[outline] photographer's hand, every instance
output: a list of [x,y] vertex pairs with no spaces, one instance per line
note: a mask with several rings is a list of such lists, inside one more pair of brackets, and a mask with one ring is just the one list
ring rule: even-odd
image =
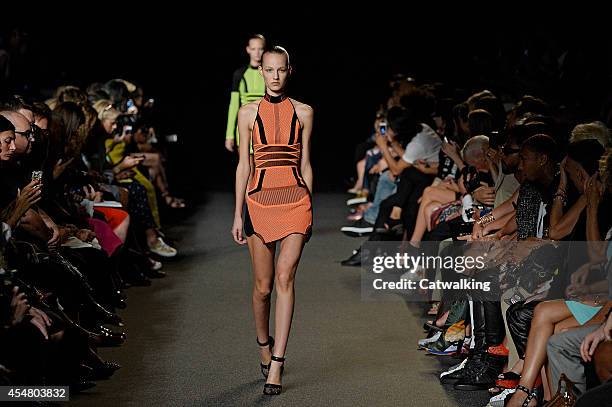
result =
[[15,286],[12,291],[13,292],[13,296],[11,300],[12,317],[11,322],[13,326],[21,322],[28,311],[30,307],[25,293],[19,293],[18,295],[19,287]]
[[49,339],[45,323],[42,319],[38,317],[34,317],[29,321],[35,326],[36,326],[43,335],[47,341]]
[[494,205],[495,199],[495,187],[489,187],[485,182],[480,182],[481,186],[474,190],[472,193],[473,198],[479,202],[485,205],[490,206]]
[[123,160],[119,165],[120,170],[130,169],[140,164],[144,159],[144,157],[143,157],[126,156]]
[[63,159],[61,158],[57,161],[53,168],[53,179],[55,180],[61,176],[61,175],[70,164],[74,161],[74,157],[68,160],[64,163],[63,164]]
[[[592,332],[586,336],[581,344],[580,349],[580,353],[583,361],[588,362],[592,362],[592,357],[598,345],[606,339],[606,333],[604,329],[605,325],[602,325],[601,327]],[[609,337],[609,330],[608,335]]]
[[29,183],[23,190],[18,189],[13,211],[10,216],[5,222],[14,230],[20,220],[30,208],[40,201],[42,197],[42,191],[40,187],[40,181],[34,180]]
[[42,209],[39,209],[38,212],[41,218],[45,224],[52,232],[52,237],[48,240],[47,245],[50,250],[56,250],[59,243],[60,239],[60,234],[58,226],[55,223]]
[[51,320],[46,313],[39,309],[35,307],[31,307],[29,310],[28,315],[30,315],[41,320],[46,326],[51,326]]

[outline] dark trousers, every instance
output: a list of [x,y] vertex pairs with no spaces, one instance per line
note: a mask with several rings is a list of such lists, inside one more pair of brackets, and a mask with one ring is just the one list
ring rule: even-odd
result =
[[404,170],[400,175],[397,185],[397,192],[381,202],[379,213],[375,223],[375,228],[383,228],[391,213],[393,207],[398,207],[402,208],[402,221],[406,230],[413,230],[418,212],[419,205],[417,202],[422,195],[425,188],[430,185],[435,177],[432,175],[425,174],[412,167]]

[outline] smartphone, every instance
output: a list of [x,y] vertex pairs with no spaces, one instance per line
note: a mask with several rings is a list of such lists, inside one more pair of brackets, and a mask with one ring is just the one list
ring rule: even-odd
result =
[[127,107],[128,111],[129,109],[134,107],[134,101],[131,99],[130,98],[127,102]]
[[165,136],[166,141],[170,143],[174,143],[178,141],[178,135],[176,134],[173,134]]
[[387,127],[387,123],[385,122],[380,122],[379,124],[379,128],[380,134],[384,136],[386,133]]
[[131,134],[133,129],[132,126],[128,125],[124,126],[124,133],[127,134]]
[[42,181],[43,171],[38,171],[34,170],[36,171],[32,171],[31,178],[32,181]]

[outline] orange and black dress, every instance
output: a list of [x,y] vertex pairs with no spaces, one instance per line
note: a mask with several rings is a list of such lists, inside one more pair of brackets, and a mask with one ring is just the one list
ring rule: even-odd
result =
[[244,227],[247,237],[256,234],[266,243],[281,239],[292,233],[300,233],[306,235],[306,241],[310,240],[312,225],[312,214],[311,195],[304,181],[300,170],[302,129],[292,102],[285,95],[276,97],[266,94],[259,104],[256,118],[253,125],[252,138],[254,161],[254,173],[247,187],[245,223]]

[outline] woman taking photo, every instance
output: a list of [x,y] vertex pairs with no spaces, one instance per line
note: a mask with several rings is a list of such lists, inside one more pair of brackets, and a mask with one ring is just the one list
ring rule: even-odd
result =
[[[260,71],[266,84],[266,95],[258,101],[244,105],[238,113],[239,147],[239,161],[236,174],[236,191],[235,212],[232,234],[235,241],[239,244],[247,243],[252,261],[254,275],[253,306],[258,343],[260,347],[262,373],[267,379],[262,393],[269,395],[279,395],[282,389],[281,383],[282,367],[294,309],[294,278],[304,245],[310,238],[312,226],[311,194],[313,177],[310,162],[310,139],[314,112],[311,107],[286,96],[285,89],[291,70],[288,52],[283,47],[275,47],[263,53]],[[276,283],[275,333],[276,341],[269,336],[270,294]],[[275,265],[276,242],[280,242],[279,254]],[[243,206],[246,200],[247,208],[243,217]],[[253,156],[249,153],[251,142],[253,147]],[[243,235],[243,219],[246,239]]]

